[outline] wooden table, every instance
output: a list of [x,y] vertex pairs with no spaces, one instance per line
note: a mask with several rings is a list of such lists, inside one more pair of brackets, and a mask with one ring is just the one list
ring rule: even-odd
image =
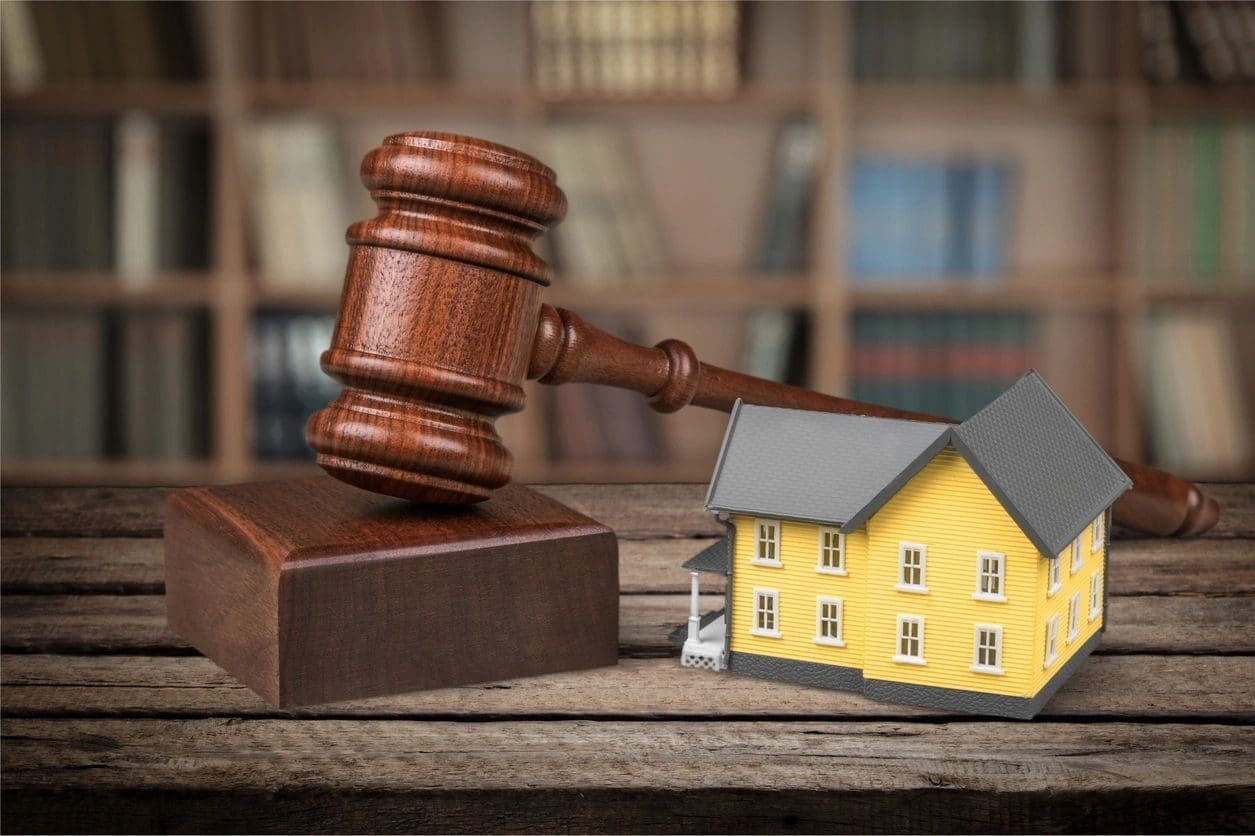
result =
[[720,532],[701,506],[701,485],[553,486],[543,491],[615,528],[621,539],[621,662],[616,668],[289,711],[272,710],[165,629],[159,489],[11,489],[3,496],[3,826],[6,831],[864,831],[1255,831],[1255,487],[1214,486],[1225,510],[1220,527],[1201,540],[1118,539],[1110,558],[1110,629],[1101,648],[1034,723],[1003,722],[879,704],[857,696],[682,669],[665,636],[687,616],[687,575],[678,565]]

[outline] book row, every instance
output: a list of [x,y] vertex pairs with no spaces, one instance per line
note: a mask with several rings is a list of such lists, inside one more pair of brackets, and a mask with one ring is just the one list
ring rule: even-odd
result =
[[148,460],[196,458],[207,454],[207,405],[204,383],[208,378],[205,317],[174,312],[132,312],[123,316],[82,311],[5,311],[2,329],[2,414],[0,433],[3,456],[13,459],[91,459],[116,456]]
[[5,89],[18,92],[34,89],[45,83],[90,80],[185,80],[204,77],[204,49],[198,34],[201,30],[193,3],[122,0],[43,2],[32,0],[7,0],[0,4],[0,41]]
[[885,2],[859,2],[854,5],[854,72],[856,80],[872,82],[1015,82],[1030,87],[1046,87],[1062,79],[1106,78],[1111,72],[1112,28],[1109,9],[1098,3],[1023,2],[951,0],[923,3],[889,0]]
[[1141,191],[1135,209],[1141,273],[1150,283],[1209,287],[1221,284],[1255,284],[1255,121],[1205,121],[1201,122],[1167,122],[1149,127],[1142,135],[1137,152],[1138,182]]
[[0,141],[4,163],[0,176],[0,262],[6,268],[25,270],[82,270],[115,271],[127,280],[144,281],[164,270],[203,270],[208,264],[210,204],[208,130],[203,120],[157,120],[144,113],[131,113],[114,120],[7,117]]
[[617,96],[678,95],[723,98],[735,92],[740,80],[740,14],[734,0],[605,0],[596,3],[579,0],[553,0],[531,4],[530,25],[534,80],[541,95],[551,98],[600,95]]
[[415,2],[351,2],[332,0],[325,2],[262,2],[243,5],[244,24],[253,35],[249,57],[254,78],[264,82],[384,81],[395,82],[418,81],[437,77],[441,71],[444,40],[439,34],[439,3]]
[[857,312],[852,321],[850,366],[851,396],[856,399],[898,408],[964,420],[978,411],[1034,365],[1032,347],[1034,343],[1031,316],[1016,312],[966,314],[956,313],[885,313]]
[[1235,328],[1233,319],[1223,312],[1198,310],[1186,312],[1161,311],[1147,319],[1142,337],[1146,349],[1140,369],[1154,458],[1166,468],[1200,479],[1248,479],[1255,464],[1255,416],[1250,405],[1255,394],[1255,373],[1247,362],[1245,371],[1239,359],[1255,349],[1249,329]]
[[305,442],[304,427],[309,416],[338,395],[339,385],[320,370],[319,356],[331,343],[334,317],[326,314],[267,311],[254,318],[252,343],[253,393],[253,446],[257,457],[268,459],[296,459],[313,457]]
[[1211,84],[1255,81],[1255,4],[1247,0],[1184,2],[1177,0],[1148,0],[1139,4],[1141,43],[1140,57],[1144,74],[1151,82],[1164,83],[1181,82]]
[[[39,0],[6,0],[0,7],[0,38],[2,42],[5,89],[21,93],[51,82],[82,81],[192,80],[205,78],[209,26],[200,3],[121,0],[46,2]],[[254,79],[265,82],[383,81],[402,82],[434,78],[441,72],[443,40],[438,31],[439,4],[420,2],[260,2],[240,5],[242,29],[250,35],[242,44],[246,68]]]
[[[3,456],[18,460],[125,458],[140,460],[188,460],[208,454],[208,420],[207,383],[210,379],[205,316],[174,311],[130,312],[123,314],[70,311],[5,311],[2,336],[3,413],[1,429]],[[329,346],[334,319],[331,315],[265,311],[255,318],[251,346],[254,410],[251,432],[254,449],[260,458],[308,458],[303,431],[307,416],[336,396],[338,385],[319,370],[319,354]]]
[[848,185],[849,237],[847,243],[847,270],[852,281],[860,283],[900,280],[914,281],[961,277],[980,282],[996,281],[1004,276],[1009,235],[1011,177],[1008,165],[998,161],[941,161],[858,158],[851,163]]

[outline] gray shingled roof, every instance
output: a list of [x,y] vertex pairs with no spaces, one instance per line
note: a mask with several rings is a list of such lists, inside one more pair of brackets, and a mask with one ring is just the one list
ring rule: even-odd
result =
[[1058,555],[1096,516],[1133,485],[1125,473],[1095,441],[1035,371],[1030,371],[999,397],[954,430],[954,444],[1036,546],[1046,555]]
[[729,538],[725,535],[714,543],[701,551],[683,563],[682,568],[692,571],[727,574],[730,562],[728,551]]
[[1042,554],[1057,555],[1091,521],[1132,485],[1128,478],[1076,420],[1035,371],[1031,371],[968,421],[957,426],[737,404],[733,410],[705,505],[713,510],[824,522],[855,530],[946,445],[953,444]]
[[840,525],[883,493],[892,494],[894,476],[908,470],[918,459],[928,460],[945,446],[949,425],[739,404],[734,407],[705,505],[714,510],[785,517]]

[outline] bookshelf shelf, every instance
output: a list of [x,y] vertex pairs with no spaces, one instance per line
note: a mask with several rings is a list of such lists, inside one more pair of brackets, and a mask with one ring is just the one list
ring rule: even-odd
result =
[[687,461],[682,460],[668,463],[643,464],[593,461],[585,462],[552,462],[538,463],[532,466],[527,481],[534,483],[602,483],[625,482],[701,482],[709,479],[712,464],[710,460]]
[[661,112],[666,115],[681,114],[733,116],[780,116],[795,112],[807,112],[814,108],[818,90],[817,86],[799,83],[774,85],[747,84],[734,94],[724,98],[701,98],[689,96],[618,97],[600,96],[575,97],[559,99],[536,98],[535,105],[541,112],[552,116],[569,115],[607,116],[611,115]]
[[219,474],[215,464],[209,460],[188,460],[154,461],[105,459],[80,461],[52,460],[5,461],[3,477],[6,482],[35,485],[191,485],[217,481]]
[[128,285],[115,275],[106,273],[44,273],[8,272],[0,286],[0,299],[5,304],[38,306],[173,307],[203,307],[212,304],[214,286],[206,273],[164,274],[140,286]]
[[1155,286],[1146,287],[1139,297],[1149,304],[1162,305],[1188,304],[1247,307],[1255,305],[1255,285],[1235,286],[1222,281],[1206,288]]
[[9,113],[114,114],[132,110],[150,111],[159,113],[209,116],[212,110],[211,87],[203,83],[171,81],[94,81],[49,83],[27,92],[5,92],[0,99],[0,108]]
[[989,116],[1114,117],[1121,97],[1127,90],[1119,84],[1065,84],[1036,90],[1017,84],[991,83],[947,84],[866,83],[853,84],[850,104],[852,111],[859,117],[918,115],[931,117],[941,113]]
[[326,288],[302,289],[282,287],[268,284],[263,280],[256,280],[251,284],[252,289],[250,301],[253,308],[292,308],[304,310],[335,312],[339,302],[340,293],[339,288],[334,289]]
[[1208,86],[1189,84],[1176,84],[1150,87],[1147,92],[1148,105],[1155,113],[1196,115],[1212,113],[1249,116],[1255,113],[1255,83],[1237,83],[1228,85]]
[[675,276],[647,282],[628,280],[618,285],[601,286],[574,282],[566,278],[559,278],[545,294],[545,302],[578,310],[602,311],[699,310],[740,310],[771,305],[803,305],[807,303],[811,289],[809,280],[805,277],[775,277],[729,276],[723,277]]
[[982,286],[960,281],[954,282],[907,284],[891,288],[853,287],[848,289],[847,302],[853,308],[871,310],[917,309],[922,310],[988,310],[1004,308],[1021,308],[1036,310],[1108,311],[1115,307],[1115,297],[1110,291],[1111,284],[1107,278],[1101,276],[1085,282],[1071,281],[1054,284],[1034,284],[1010,282]]
[[257,111],[307,110],[333,115],[390,114],[414,116],[416,109],[447,111],[468,111],[492,114],[510,110],[521,97],[520,91],[504,87],[475,86],[453,83],[375,83],[345,82],[273,83],[251,82],[245,89],[244,96],[247,107]]

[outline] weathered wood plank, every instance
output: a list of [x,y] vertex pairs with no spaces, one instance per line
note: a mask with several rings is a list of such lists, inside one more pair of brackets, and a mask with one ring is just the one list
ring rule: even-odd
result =
[[[2,533],[8,536],[160,537],[162,526],[162,504],[167,488],[4,488],[2,495]],[[624,537],[665,537],[718,536],[724,529],[702,506],[705,487],[693,484],[633,484],[629,485],[545,485],[536,489],[613,528]]]
[[[0,623],[0,642],[5,652],[69,653],[186,654],[194,651],[166,627],[164,597],[151,595],[108,596],[11,595],[0,600],[4,615]],[[656,596],[622,596],[620,608],[620,651],[627,656],[671,656],[679,650],[667,641],[668,633],[687,617],[688,596],[660,595]],[[706,610],[717,609],[722,603],[722,597],[703,596],[701,603]]]
[[209,720],[13,719],[4,721],[4,830],[360,831],[780,831],[1180,831],[1248,830],[1255,826],[1255,728],[1205,725],[943,723],[849,722],[484,722],[329,720]]
[[[6,538],[1,542],[0,583],[5,593],[28,594],[156,594],[163,591],[162,540],[151,538],[29,538]],[[1176,594],[1233,596],[1255,594],[1255,543],[1229,539],[1182,541],[1162,540],[1120,540],[1113,549],[1110,566],[1110,594]],[[686,592],[689,576],[679,565],[710,543],[710,539],[654,538],[620,541],[620,587],[626,593]],[[722,590],[723,581],[712,576],[703,576],[703,591],[714,593]]]
[[[6,652],[43,653],[133,653],[164,654],[188,652],[185,644],[166,629],[162,596],[99,596],[9,595],[0,601],[5,616],[0,623],[0,642]],[[1216,654],[1255,654],[1255,636],[1249,628],[1255,621],[1255,597],[1132,596],[1110,598],[1109,629],[1099,653]],[[686,619],[689,603],[687,595],[664,594],[658,595],[625,595],[620,598],[620,652],[630,656],[672,655],[678,650],[666,640],[669,632]],[[706,595],[700,600],[704,612],[722,605],[722,596]]]
[[[880,703],[852,694],[684,669],[673,659],[623,659],[617,667],[392,696],[297,710],[274,710],[206,658],[195,657],[9,655],[4,661],[4,716],[88,716],[205,718],[217,716],[410,719],[463,717],[479,719],[533,718],[653,719],[683,717],[834,720],[846,718],[941,717],[946,713]],[[1045,708],[1042,717],[1167,720],[1255,721],[1255,657],[1097,656],[1088,661]]]
[[6,536],[96,536],[113,537],[136,536],[159,537],[162,529],[162,502],[169,489],[157,488],[96,487],[89,488],[18,487],[0,489],[0,530]]
[[[7,536],[161,536],[161,504],[167,488],[4,488],[1,497],[0,531]],[[720,536],[723,528],[701,507],[706,486],[699,484],[632,484],[628,485],[535,485],[536,489],[604,523],[626,538]],[[1222,506],[1220,523],[1206,537],[1211,538],[1255,538],[1255,483],[1206,485]]]
[[158,594],[164,593],[163,558],[163,541],[158,538],[107,538],[85,537],[61,538],[37,537],[17,537],[0,540],[0,589],[9,594]]

